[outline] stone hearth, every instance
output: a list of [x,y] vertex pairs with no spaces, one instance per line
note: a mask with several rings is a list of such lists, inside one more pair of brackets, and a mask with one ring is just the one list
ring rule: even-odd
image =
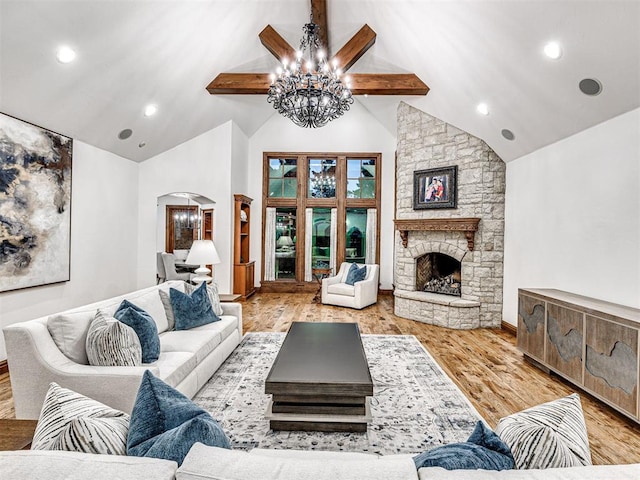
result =
[[[396,214],[395,264],[394,277],[395,314],[402,317],[451,328],[465,329],[483,327],[499,327],[502,319],[502,297],[505,164],[482,140],[402,102],[398,109],[398,136]],[[457,209],[413,210],[413,171],[447,166],[458,166]],[[444,254],[460,262],[461,295],[457,296],[422,291],[416,286],[417,263],[420,258],[431,253]]]

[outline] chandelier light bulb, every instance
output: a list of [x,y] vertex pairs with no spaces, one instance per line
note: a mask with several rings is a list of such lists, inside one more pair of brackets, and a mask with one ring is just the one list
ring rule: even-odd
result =
[[274,83],[276,79],[276,75],[273,73],[271,74],[270,75],[270,79],[272,84]]
[[282,59],[282,63],[284,68],[286,69],[288,65],[288,63],[289,63],[287,58],[286,57]]
[[309,60],[306,64],[306,67],[308,72],[312,71],[313,67],[313,63],[310,61]]
[[333,63],[334,70],[335,69],[337,69],[338,65],[338,59],[334,58],[332,63]]
[[297,60],[300,60],[302,57],[303,52],[300,50],[299,50],[296,52],[296,56]]
[[319,50],[317,53],[317,57],[320,61],[321,60],[324,58],[324,52],[323,50]]
[[276,69],[276,73],[277,75],[281,75],[283,71],[281,67],[277,67]]

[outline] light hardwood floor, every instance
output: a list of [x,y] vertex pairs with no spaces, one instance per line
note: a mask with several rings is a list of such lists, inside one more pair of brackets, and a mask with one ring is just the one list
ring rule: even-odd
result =
[[[640,427],[603,404],[558,378],[546,374],[525,362],[515,346],[515,337],[503,330],[487,329],[468,331],[457,331],[428,325],[394,316],[392,296],[380,296],[378,304],[359,311],[310,303],[314,294],[289,294],[266,293],[255,295],[243,304],[244,333],[252,331],[266,331],[285,332],[293,321],[358,322],[362,333],[415,335],[471,401],[492,428],[501,417],[534,405],[555,399],[576,391],[580,393],[590,439],[592,457],[594,464],[640,463]],[[0,418],[10,418],[14,416],[8,376],[3,374],[0,378]]]

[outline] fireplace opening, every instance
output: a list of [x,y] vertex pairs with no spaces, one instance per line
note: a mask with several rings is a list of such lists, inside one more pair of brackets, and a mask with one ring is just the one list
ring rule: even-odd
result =
[[431,252],[419,257],[416,261],[416,290],[456,296],[461,296],[461,262],[448,255],[435,252]]

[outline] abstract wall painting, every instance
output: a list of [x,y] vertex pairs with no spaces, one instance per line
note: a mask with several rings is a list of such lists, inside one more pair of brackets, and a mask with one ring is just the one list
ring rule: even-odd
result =
[[70,280],[71,190],[73,140],[69,138],[4,114],[0,113],[0,292],[67,281]]

